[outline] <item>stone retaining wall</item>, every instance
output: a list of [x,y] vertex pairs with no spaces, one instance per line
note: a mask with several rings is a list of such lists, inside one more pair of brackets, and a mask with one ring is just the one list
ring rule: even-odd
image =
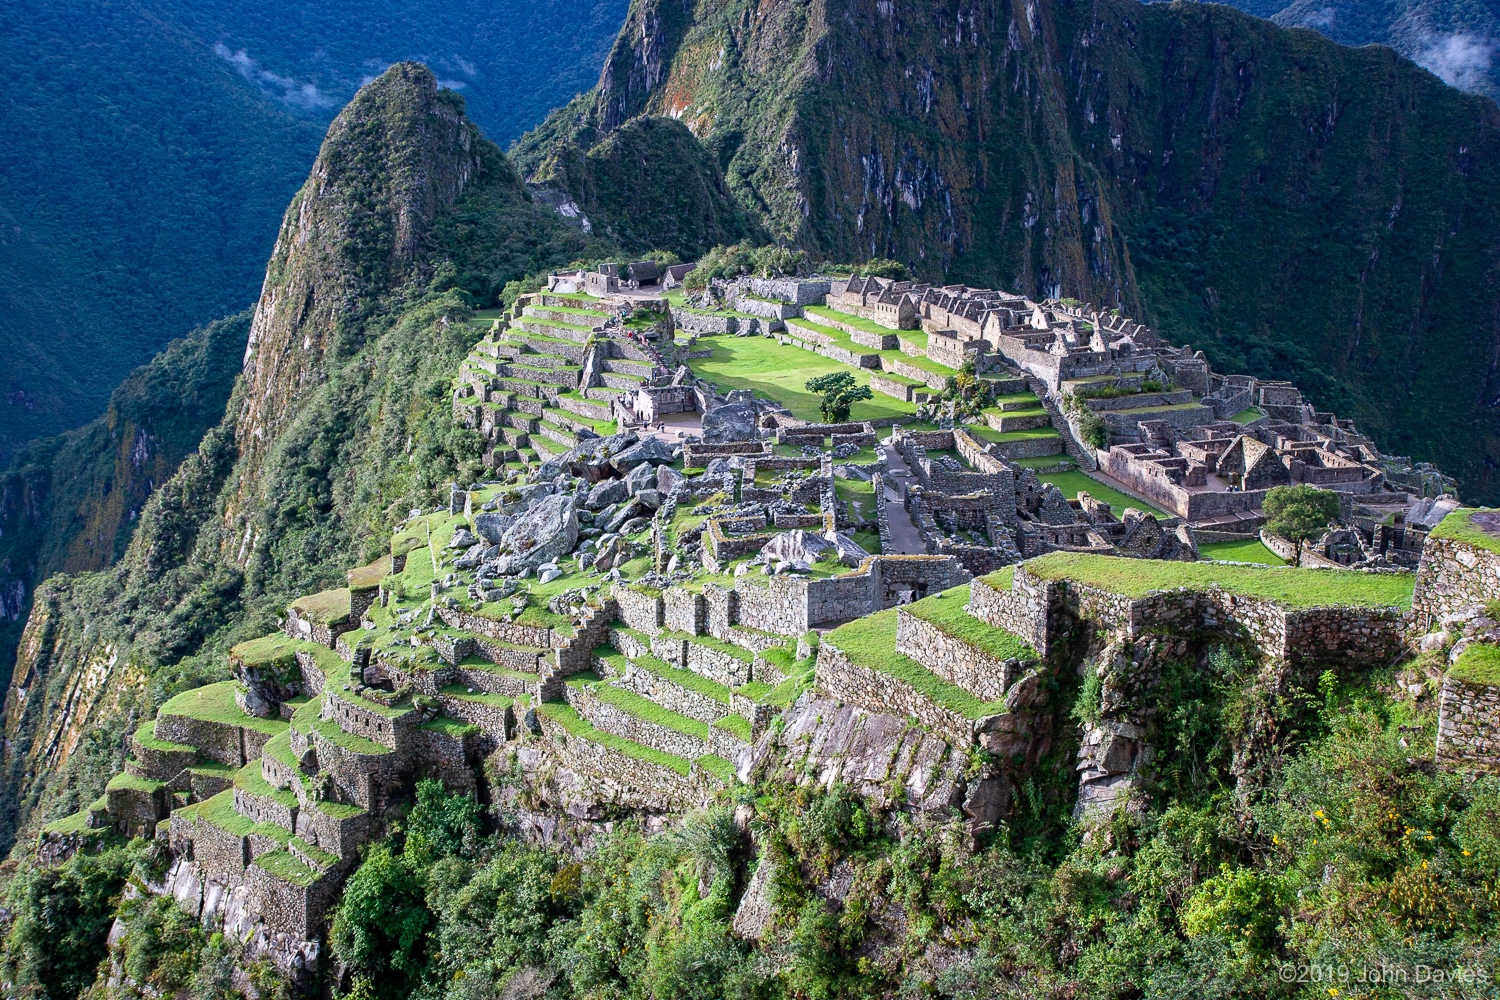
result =
[[836,699],[867,711],[905,716],[916,720],[950,743],[966,747],[974,742],[975,726],[970,720],[935,703],[899,678],[855,663],[825,637],[820,645],[816,668],[815,689],[821,696]]
[[157,718],[155,733],[157,738],[167,742],[189,745],[197,748],[204,756],[232,767],[239,767],[256,758],[269,735],[246,730],[235,724],[164,714]]
[[438,616],[450,627],[488,637],[502,642],[546,649],[561,644],[562,637],[555,634],[553,629],[514,624],[484,617],[457,609],[444,607],[438,609]]
[[371,831],[371,820],[368,813],[360,813],[352,816],[337,818],[322,811],[316,803],[310,803],[298,810],[296,831],[298,836],[309,843],[329,851],[346,861],[357,856],[359,846],[368,841]]
[[702,595],[677,587],[672,587],[663,592],[663,623],[668,630],[693,635],[703,634],[706,617],[706,605]]
[[254,864],[246,869],[245,884],[249,887],[252,903],[269,926],[293,936],[306,939],[316,936],[322,929],[325,916],[337,899],[343,880],[327,872],[311,885],[305,887],[282,881]]
[[1001,660],[955,638],[929,623],[908,613],[905,609],[898,609],[896,650],[915,660],[934,673],[986,702],[1001,700],[1012,683],[1025,671],[1032,661],[1017,659]]
[[674,730],[631,714],[599,699],[585,688],[575,686],[566,689],[568,702],[577,710],[578,714],[596,728],[625,738],[648,747],[689,760],[713,752],[710,743],[697,737]]
[[1413,611],[1417,626],[1425,631],[1436,627],[1444,617],[1461,613],[1468,608],[1500,597],[1500,554],[1455,539],[1429,537],[1426,541],[1418,568],[1413,599]]
[[618,686],[647,698],[665,708],[684,716],[706,722],[711,722],[730,714],[730,707],[717,700],[683,687],[646,669],[632,665],[618,682]]
[[660,594],[643,593],[621,583],[614,588],[614,597],[618,605],[620,620],[633,629],[649,633],[653,633],[660,630],[664,623],[664,613],[663,600]]
[[563,726],[539,714],[538,718],[553,754],[562,765],[580,774],[597,775],[616,787],[620,806],[653,810],[686,810],[705,803],[713,795],[690,776],[684,776],[671,769],[620,753],[593,741],[569,735]]
[[752,664],[722,651],[701,644],[687,643],[685,667],[704,677],[730,688],[738,687],[751,681],[754,673]]
[[1440,763],[1500,773],[1500,687],[1468,683],[1451,677],[1445,677],[1441,688],[1439,723],[1437,741],[1437,758]]

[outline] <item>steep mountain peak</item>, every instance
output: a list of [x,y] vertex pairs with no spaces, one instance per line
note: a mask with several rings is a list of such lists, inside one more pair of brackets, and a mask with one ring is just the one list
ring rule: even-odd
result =
[[483,168],[479,131],[464,115],[462,98],[440,89],[433,73],[420,63],[398,63],[363,88],[332,124],[309,177],[286,212],[255,313],[245,358],[246,385],[236,430],[236,443],[251,463],[276,426],[292,412],[303,388],[320,382],[322,355],[331,349],[345,353],[360,341],[373,298],[415,279],[439,211],[452,204]]

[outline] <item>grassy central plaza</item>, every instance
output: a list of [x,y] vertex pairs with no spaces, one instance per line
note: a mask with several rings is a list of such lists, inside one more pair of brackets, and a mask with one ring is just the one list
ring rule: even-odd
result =
[[[869,385],[869,373],[768,337],[715,336],[699,339],[698,347],[711,346],[712,357],[690,361],[689,366],[698,377],[717,384],[723,389],[749,389],[758,396],[782,403],[798,418],[816,422],[823,419],[819,407],[820,397],[804,388],[806,380],[833,372],[852,372],[860,385]],[[913,405],[876,392],[871,400],[853,404],[850,420],[888,421],[916,413]]]

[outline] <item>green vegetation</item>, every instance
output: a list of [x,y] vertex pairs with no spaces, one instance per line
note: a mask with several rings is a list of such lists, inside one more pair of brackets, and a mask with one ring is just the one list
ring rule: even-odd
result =
[[639,668],[647,671],[690,691],[726,705],[730,704],[730,693],[729,689],[694,672],[672,666],[654,656],[640,656],[632,662]]
[[[712,350],[711,358],[690,361],[689,366],[699,377],[727,388],[753,390],[759,397],[775,399],[788,407],[795,416],[812,421],[822,420],[821,398],[805,389],[807,380],[828,373],[851,372],[859,384],[868,386],[868,374],[794,346],[761,337],[714,337],[699,342]],[[914,414],[914,406],[880,394],[867,401],[854,403],[850,413],[853,420],[886,420]]]
[[1500,686],[1500,648],[1482,644],[1470,644],[1460,655],[1458,659],[1448,671],[1448,675],[1456,679],[1475,685]]
[[987,624],[968,614],[967,609],[971,588],[965,584],[902,607],[903,611],[931,624],[939,630],[969,646],[1001,660],[1022,659],[1036,659],[1036,653],[1027,642],[1008,632]]
[[1263,504],[1267,530],[1293,542],[1299,554],[1304,543],[1322,536],[1340,517],[1340,494],[1304,484],[1290,486],[1277,486],[1268,490]]
[[1066,498],[1074,500],[1079,492],[1086,492],[1095,499],[1110,504],[1115,517],[1121,516],[1126,508],[1131,507],[1162,518],[1172,516],[1158,508],[1108,485],[1080,471],[1043,473],[1039,475],[1040,481],[1058,486]]
[[297,598],[291,605],[299,614],[311,621],[327,625],[340,624],[349,621],[351,596],[348,588],[338,588]]
[[260,868],[279,880],[303,887],[309,886],[317,881],[319,873],[284,850],[278,850],[261,855],[252,862],[254,866]]
[[851,408],[855,402],[873,399],[868,384],[860,385],[851,371],[840,371],[814,377],[806,381],[804,389],[821,397],[819,407],[824,420],[831,423],[841,423],[848,420]]
[[440,716],[422,724],[419,728],[426,731],[440,733],[451,738],[460,739],[480,734],[482,730],[479,726],[456,719]]
[[700,720],[687,717],[665,708],[646,698],[607,682],[601,683],[580,678],[569,678],[568,685],[585,687],[588,692],[603,702],[638,718],[670,730],[702,739],[708,739],[708,725]]
[[1285,565],[1284,561],[1257,539],[1246,541],[1237,541],[1214,543],[1205,543],[1198,545],[1201,558],[1230,561],[1260,563],[1271,566]]
[[134,733],[134,740],[142,746],[165,753],[178,752],[195,752],[196,748],[181,744],[173,743],[155,738],[155,719],[146,719]]
[[1071,580],[1138,599],[1151,592],[1183,588],[1200,590],[1215,586],[1236,594],[1267,599],[1294,609],[1338,605],[1410,607],[1414,581],[1412,574],[1367,574],[1353,571],[1286,568],[1267,568],[1145,560],[1061,552],[1054,552],[1026,562],[1026,571],[1046,580]]
[[1500,537],[1473,522],[1472,515],[1481,511],[1473,508],[1459,508],[1447,515],[1429,534],[1430,538],[1448,539],[1460,542],[1495,553],[1500,554]]
[[1233,421],[1242,424],[1250,424],[1266,416],[1264,412],[1255,407],[1249,407],[1236,413],[1229,418]]
[[173,698],[163,705],[159,714],[180,716],[204,721],[236,726],[274,735],[284,730],[288,723],[279,719],[266,719],[250,716],[240,710],[234,698],[239,684],[234,681],[225,681],[192,689]]
[[910,658],[896,651],[897,610],[893,608],[866,617],[839,627],[827,633],[822,642],[843,651],[854,663],[892,676],[904,682],[936,704],[970,720],[974,720],[1003,711],[1003,704],[983,702],[965,690],[941,678]]

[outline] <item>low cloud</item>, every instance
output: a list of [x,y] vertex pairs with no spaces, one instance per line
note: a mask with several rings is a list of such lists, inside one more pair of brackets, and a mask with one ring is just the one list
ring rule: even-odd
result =
[[1464,90],[1478,90],[1485,82],[1496,55],[1496,42],[1464,32],[1445,35],[1430,34],[1423,36],[1412,56],[1414,62],[1433,73],[1449,85]]
[[255,84],[287,104],[304,110],[317,111],[335,107],[340,103],[339,99],[326,93],[311,81],[298,81],[262,68],[244,49],[233,50],[221,42],[215,44],[214,51],[216,55],[230,64],[247,80]]
[[1325,31],[1333,27],[1336,20],[1336,10],[1331,7],[1325,7],[1318,10],[1311,11],[1304,15],[1298,23],[1302,26]]

